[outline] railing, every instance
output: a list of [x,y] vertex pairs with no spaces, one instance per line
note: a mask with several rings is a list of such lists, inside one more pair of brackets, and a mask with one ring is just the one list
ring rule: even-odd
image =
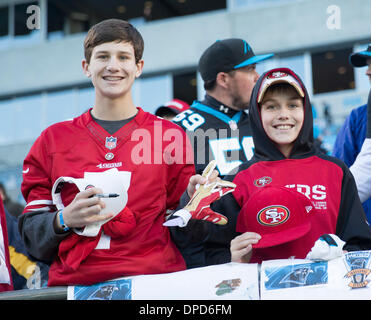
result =
[[0,294],[0,300],[67,300],[67,286],[61,286],[59,287],[55,287],[35,289],[27,289],[10,291],[2,292]]

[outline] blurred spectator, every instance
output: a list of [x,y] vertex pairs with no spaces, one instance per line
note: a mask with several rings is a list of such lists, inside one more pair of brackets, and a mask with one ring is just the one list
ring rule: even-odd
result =
[[11,275],[11,271],[9,254],[8,241],[8,236],[6,220],[5,209],[2,201],[0,198],[0,292],[13,290],[13,285]]
[[361,201],[365,201],[371,197],[371,134],[371,90],[370,90],[368,99],[367,108],[367,122],[366,137],[363,143],[361,150],[357,156],[357,157],[350,169],[353,174],[355,180],[357,185],[359,197],[360,197]]
[[324,116],[326,123],[326,127],[330,128],[332,126],[333,122],[331,111],[331,106],[327,103],[325,101],[324,105],[324,109],[323,110]]
[[177,99],[174,99],[157,108],[155,115],[160,117],[171,121],[176,115],[186,110],[190,107],[187,103],[181,100]]
[[[333,155],[342,160],[350,167],[352,166],[357,156],[360,152],[366,137],[367,125],[367,104],[365,104],[352,110],[350,114],[346,119],[343,125],[337,135],[333,150]],[[362,51],[351,54],[349,58],[350,64],[354,67],[367,67],[365,74],[371,82],[371,43],[364,52]],[[371,222],[371,199],[367,199],[363,204],[363,207],[366,213],[368,221]]]
[[18,230],[18,222],[17,218],[13,216],[5,209],[6,222],[8,237],[8,244],[11,269],[11,274],[14,290],[25,289],[38,289],[42,287],[46,287],[47,285],[49,266],[39,261],[35,262],[27,252]]
[[321,135],[320,134],[320,130],[317,123],[317,112],[315,107],[312,103],[312,106],[313,122],[314,120],[313,127],[314,145],[318,150],[326,154],[328,154],[329,153],[327,149],[325,147],[323,143],[323,139]]
[[1,182],[0,185],[0,197],[2,198],[3,202],[4,205],[8,212],[15,217],[17,217],[23,212],[24,208],[21,204],[12,200],[8,195],[4,185]]

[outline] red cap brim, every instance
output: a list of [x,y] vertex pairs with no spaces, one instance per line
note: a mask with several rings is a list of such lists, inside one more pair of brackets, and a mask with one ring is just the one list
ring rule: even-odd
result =
[[309,221],[301,225],[285,230],[284,231],[261,235],[262,237],[257,244],[252,245],[253,248],[266,248],[275,246],[283,244],[300,238],[307,234],[311,228],[311,224]]

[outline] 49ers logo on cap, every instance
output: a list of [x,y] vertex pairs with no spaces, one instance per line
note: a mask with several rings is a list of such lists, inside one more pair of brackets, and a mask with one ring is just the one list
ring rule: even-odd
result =
[[290,213],[290,212],[287,207],[279,205],[272,205],[267,207],[266,207],[259,211],[257,215],[257,219],[260,224],[267,226],[275,226],[281,224],[285,222],[289,219]]
[[267,79],[273,79],[282,78],[288,76],[288,74],[280,71],[275,71],[277,72],[272,72],[271,74],[267,75]]
[[267,176],[265,176],[260,178],[259,178],[255,180],[253,181],[255,182],[253,182],[256,187],[264,187],[266,185],[270,184],[272,182],[272,178]]

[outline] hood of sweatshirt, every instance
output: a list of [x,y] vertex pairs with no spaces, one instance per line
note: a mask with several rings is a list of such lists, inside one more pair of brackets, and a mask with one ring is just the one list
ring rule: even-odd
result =
[[249,111],[252,133],[255,148],[254,157],[259,160],[269,161],[287,159],[277,147],[277,146],[268,136],[263,128],[258,100],[258,97],[262,89],[263,80],[275,73],[280,72],[288,74],[295,78],[304,94],[304,118],[303,125],[294,143],[289,159],[301,159],[315,154],[313,131],[313,117],[311,104],[308,95],[307,91],[300,77],[290,69],[286,68],[275,68],[266,72],[260,76],[252,92]]

